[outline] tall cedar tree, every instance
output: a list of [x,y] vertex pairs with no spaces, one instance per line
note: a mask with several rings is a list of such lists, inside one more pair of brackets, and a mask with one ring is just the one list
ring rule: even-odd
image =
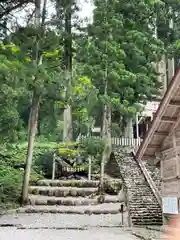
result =
[[155,37],[156,13],[155,8],[158,4],[151,1],[137,0],[130,2],[119,0],[99,0],[94,2],[95,7],[94,12],[93,22],[88,28],[88,34],[84,36],[78,56],[80,61],[84,64],[84,73],[91,78],[94,84],[99,91],[99,99],[103,106],[103,117],[102,136],[107,142],[102,159],[101,170],[102,176],[104,163],[109,158],[110,152],[110,139],[111,117],[111,111],[118,111],[123,115],[133,115],[138,109],[138,103],[144,103],[148,100],[152,100],[159,92],[161,85],[158,78],[158,74],[155,65],[161,58],[163,51],[163,43]]
[[65,99],[66,97],[66,103],[64,111],[64,118],[63,137],[63,141],[72,141],[73,137],[72,115],[72,76],[72,39],[73,39],[72,35],[72,31],[73,23],[72,25],[73,17],[73,13],[77,10],[76,5],[74,0],[57,0],[56,3],[56,7],[57,15],[59,22],[64,23],[64,29],[61,24],[61,30],[63,31],[64,39],[64,60],[62,65],[61,65],[64,70],[66,81],[66,94]]

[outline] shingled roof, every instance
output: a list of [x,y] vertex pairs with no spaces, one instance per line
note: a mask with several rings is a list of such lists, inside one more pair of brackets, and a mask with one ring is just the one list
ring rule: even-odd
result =
[[180,126],[180,66],[177,71],[169,85],[165,94],[155,114],[152,122],[146,134],[144,139],[141,144],[136,154],[137,161],[138,160],[147,159],[154,156],[155,152],[159,152],[163,147],[165,143],[168,138],[177,127]]

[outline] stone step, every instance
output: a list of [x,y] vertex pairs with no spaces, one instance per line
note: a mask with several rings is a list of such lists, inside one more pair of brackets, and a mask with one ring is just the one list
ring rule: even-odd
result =
[[162,215],[162,213],[163,212],[159,211],[156,210],[151,208],[149,209],[138,210],[136,209],[130,209],[130,212],[134,215],[138,215],[142,213],[146,215],[147,213],[151,214],[155,215],[153,214],[158,214]]
[[162,218],[160,217],[153,218],[149,218],[147,217],[149,216],[145,217],[140,216],[139,218],[132,218],[134,217],[130,218],[133,220],[131,221],[142,222],[158,222],[156,221],[161,222],[162,222]]
[[149,211],[143,212],[135,212],[137,213],[133,212],[130,211],[130,215],[133,217],[135,217],[142,216],[140,217],[145,216],[146,218],[146,216],[150,218],[153,217],[162,217],[162,215],[159,211],[159,213]]
[[160,208],[161,207],[157,204],[152,204],[154,203],[149,201],[147,202],[141,202],[140,204],[140,202],[136,204],[132,204],[132,206],[130,202],[129,204],[130,206],[138,208],[144,208],[142,207],[147,208],[149,208],[147,207],[152,205],[156,208]]
[[[97,205],[98,203],[98,197],[94,198],[94,199],[82,197],[59,197],[51,196],[33,195],[29,195],[28,200],[30,201],[28,201],[30,205],[62,205],[69,206],[88,205]],[[112,196],[108,195],[106,196],[105,197],[105,203],[115,203],[119,202],[118,196]]]
[[[141,201],[141,203],[139,200],[139,202],[135,200],[131,201],[128,202],[133,206],[135,206],[140,207],[144,205],[148,205],[149,203],[150,202],[145,202]],[[153,205],[154,206],[159,207],[159,205],[156,201],[152,201]]]
[[162,221],[158,221],[154,222],[133,222],[133,225],[136,226],[162,226]]
[[137,213],[136,212],[136,216],[135,214],[131,212],[132,213],[130,213],[132,217],[136,218],[141,217],[141,218],[145,217],[146,219],[146,217],[152,219],[150,218],[158,217],[162,218],[162,214],[160,213],[156,214],[158,213],[145,212],[147,213],[139,213],[141,212]]
[[154,195],[141,170],[139,166],[132,156],[130,154],[117,152],[115,155],[118,163],[119,163],[121,174],[124,178],[125,183],[127,190],[128,196],[129,202],[128,200],[130,214],[133,225],[162,225],[162,213],[161,208],[158,203]]
[[129,197],[131,200],[132,201],[136,200],[134,201],[138,200],[136,201],[145,200],[145,197],[148,201],[150,199],[154,201],[155,200],[156,201],[155,197],[154,199],[153,196],[148,194],[149,195],[143,195],[145,194],[141,195],[129,195]]
[[[143,190],[144,189],[141,188],[137,189],[127,189],[133,191],[138,191],[136,192],[136,196],[142,196],[142,193],[146,193],[147,195],[151,195],[152,197],[152,193],[149,189],[147,192],[147,188]],[[135,193],[132,192],[131,194],[135,195]]]
[[119,203],[105,203],[101,204],[92,206],[91,205],[87,206],[28,206],[28,205],[17,210],[17,213],[33,213],[31,214],[38,213],[42,213],[67,214],[89,214],[87,215],[96,214],[120,214],[119,207]]
[[142,214],[135,214],[137,215],[134,214],[133,213],[131,218],[134,219],[151,219],[158,218],[162,219],[162,214],[151,214],[151,215],[147,213],[146,214],[144,213]]
[[[147,187],[143,189],[144,188],[140,187],[136,189],[132,188],[133,189],[129,188],[128,189],[128,190],[135,191],[136,191],[137,194],[140,194],[144,192],[148,194],[152,194],[152,191],[148,188]],[[133,192],[132,191],[132,193],[133,193]]]
[[158,211],[156,210],[161,209],[158,205],[141,205],[143,204],[139,205],[137,204],[136,206],[135,204],[133,205],[130,204],[130,208],[135,210],[142,209],[140,210],[147,209],[152,209]]
[[132,216],[131,219],[135,221],[144,221],[142,220],[147,221],[152,221],[153,222],[159,220],[157,221],[162,221],[162,216],[156,216],[154,217],[150,216],[152,217],[148,216],[144,216],[140,215],[139,217],[135,216],[137,217]]
[[146,192],[150,191],[151,193],[151,188],[150,190],[149,186],[144,185],[144,186],[141,184],[139,184],[138,188],[136,184],[136,186],[134,186],[130,185],[132,186],[128,189],[132,190],[136,190],[141,191],[141,192],[145,190]]
[[[136,194],[132,192],[130,195],[131,197],[139,199],[140,197],[144,197],[144,199],[146,195],[148,199],[149,198],[151,197],[152,199],[156,199],[153,194],[153,193],[150,192],[150,191],[146,193],[145,191],[142,193]],[[132,190],[135,191],[137,190]]]
[[30,186],[29,189],[29,194],[40,195],[49,196],[64,197],[71,196],[75,197],[79,196],[83,197],[88,196],[97,192],[98,189],[96,188],[86,188],[68,187],[58,187],[40,186]]
[[[139,202],[141,201],[137,202],[136,201],[135,199],[133,202],[129,202],[131,206],[131,203],[132,204],[132,207],[133,206],[137,206],[138,207],[142,206],[146,207],[151,204],[153,204],[153,206],[159,207],[158,203],[154,203],[153,201],[146,201],[148,202],[143,201]],[[134,202],[135,202],[133,205],[132,203]]]
[[146,209],[153,206],[154,209],[160,209],[160,206],[158,204],[154,204],[152,205],[148,203],[147,204],[139,203],[135,204],[137,203],[131,204],[133,203],[129,203],[132,208],[136,209],[145,208]]
[[156,222],[160,223],[157,225],[162,225],[162,219],[161,218],[157,219],[159,218],[150,219],[146,218],[148,219],[140,218],[138,219],[132,219],[131,221],[134,223],[139,224],[150,225],[154,223],[158,223]]
[[137,188],[132,188],[128,187],[128,190],[132,191],[133,194],[133,191],[136,191],[138,195],[139,194],[143,192],[146,192],[148,195],[148,193],[152,193],[152,192],[149,188],[145,187],[147,188],[144,188],[140,186]]
[[140,202],[141,199],[145,199],[145,198],[149,200],[149,199],[156,200],[156,198],[153,198],[155,197],[151,194],[150,196],[150,194],[144,195],[145,193],[142,195],[131,194],[128,196],[132,199],[130,200],[134,199],[132,200],[139,200]]
[[143,204],[140,205],[136,204],[138,205],[133,205],[129,204],[131,209],[138,210],[139,209],[143,210],[141,209],[151,209],[156,210],[161,209],[159,206],[154,204],[155,205],[151,204],[145,204],[147,205]]
[[61,187],[79,187],[79,188],[98,187],[99,183],[99,181],[92,180],[88,181],[90,180],[49,180],[43,179],[45,180],[41,180],[37,181],[36,185],[39,186],[44,186]]
[[149,204],[150,206],[152,203],[155,208],[159,208],[160,207],[158,203],[154,202],[136,202],[136,200],[132,201],[134,202],[129,202],[131,206],[135,207],[139,207],[137,208],[142,207],[143,207],[147,208]]
[[147,213],[150,214],[154,214],[154,213],[158,214],[162,214],[162,212],[161,211],[157,211],[157,210],[150,208],[152,209],[145,209],[141,210],[135,209],[130,209],[130,213],[133,214],[137,214],[135,213],[139,214],[142,213],[143,214]]
[[131,204],[132,203],[138,202],[136,203],[139,204],[143,203],[141,204],[146,203],[151,203],[151,202],[158,205],[158,203],[156,199],[155,199],[151,196],[152,197],[148,196],[147,197],[146,199],[145,196],[140,197],[136,198],[138,197],[131,197],[129,196]]
[[137,213],[139,214],[140,212],[143,213],[149,212],[150,214],[150,212],[153,213],[162,214],[161,210],[156,209],[152,208],[148,208],[140,209],[130,208],[130,211],[132,214]]
[[[151,192],[151,188],[150,190],[149,186],[142,186],[142,184],[138,184],[135,186],[131,186],[133,185],[129,186],[127,184],[128,189],[133,190],[137,190],[137,194],[140,190],[140,192],[144,191],[149,192]],[[135,181],[133,179],[130,181]]]

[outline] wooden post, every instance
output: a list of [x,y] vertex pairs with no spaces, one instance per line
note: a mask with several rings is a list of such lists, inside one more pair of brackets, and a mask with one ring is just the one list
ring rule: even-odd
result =
[[88,159],[88,164],[89,162],[88,169],[88,180],[91,180],[91,170],[92,160],[91,162],[92,159],[91,158],[93,157],[89,156]]
[[56,166],[55,153],[53,156],[53,160],[52,173],[52,180],[56,179],[55,178],[55,174]]
[[138,112],[136,115],[136,139],[137,137],[136,142],[137,147],[139,144],[139,132],[138,119]]
[[173,137],[173,149],[175,153],[176,165],[176,174],[178,178],[179,176],[179,164],[177,150],[176,138],[175,134],[175,130],[173,130],[172,139]]
[[121,224],[124,225],[124,207],[122,203],[121,206]]

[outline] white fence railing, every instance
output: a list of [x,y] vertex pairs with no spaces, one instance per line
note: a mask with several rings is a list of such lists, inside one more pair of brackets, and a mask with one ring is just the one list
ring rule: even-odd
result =
[[[112,137],[111,139],[112,145],[120,146],[124,146],[137,147],[135,148],[139,147],[143,139],[139,138],[135,138],[121,137]],[[81,139],[85,139],[87,137],[85,136],[81,136]],[[98,136],[92,136],[96,138],[101,138]]]
[[112,145],[123,146],[131,146],[133,147],[140,146],[142,139],[138,138],[137,139],[133,138],[122,137],[118,138],[117,137],[113,137],[112,139],[111,137]]

